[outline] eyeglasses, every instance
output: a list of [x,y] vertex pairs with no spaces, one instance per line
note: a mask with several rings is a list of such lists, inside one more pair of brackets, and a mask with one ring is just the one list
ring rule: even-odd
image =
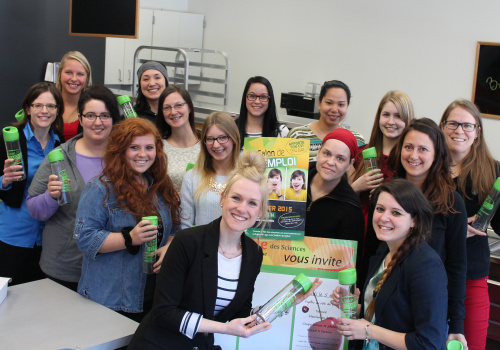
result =
[[181,103],[176,103],[176,104],[172,106],[168,105],[167,106],[163,106],[163,111],[169,112],[173,109],[175,110],[179,110],[187,103],[185,102]]
[[455,130],[460,126],[461,126],[464,132],[471,132],[475,130],[477,126],[477,124],[471,123],[459,123],[455,121],[445,121],[444,124],[446,128],[451,130]]
[[270,97],[269,95],[264,95],[266,94],[260,95],[256,95],[252,93],[248,94],[246,94],[246,97],[248,101],[255,101],[258,97],[261,102],[265,102],[269,101]]
[[217,142],[220,144],[224,144],[228,142],[229,138],[229,136],[223,135],[220,136],[215,138],[210,137],[206,137],[205,140],[205,144],[210,145],[214,143],[217,139]]
[[31,104],[31,108],[36,111],[39,111],[43,109],[43,107],[46,107],[47,111],[51,112],[55,111],[58,107],[57,105],[53,104],[49,104],[43,105],[45,104],[36,103],[38,104]]
[[103,114],[97,115],[93,113],[88,113],[86,114],[82,114],[83,117],[90,121],[95,121],[98,116],[102,122],[110,120],[112,118],[110,114]]

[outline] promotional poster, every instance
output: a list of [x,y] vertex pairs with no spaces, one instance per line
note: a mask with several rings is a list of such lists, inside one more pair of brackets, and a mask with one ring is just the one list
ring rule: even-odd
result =
[[262,268],[255,285],[252,306],[256,307],[264,304],[276,294],[298,274],[303,272],[312,282],[318,276],[323,282],[313,295],[272,322],[272,329],[245,339],[231,336],[215,334],[215,343],[225,349],[245,350],[256,349],[295,350],[347,350],[347,343],[337,329],[338,319],[340,315],[340,310],[330,302],[333,290],[338,286],[338,272],[346,268],[355,267],[357,242],[353,241],[311,237],[305,237],[303,241],[291,240],[254,239],[262,247],[264,254]]

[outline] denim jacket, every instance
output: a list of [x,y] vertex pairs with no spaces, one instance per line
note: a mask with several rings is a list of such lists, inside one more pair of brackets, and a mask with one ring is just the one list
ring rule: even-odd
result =
[[[78,293],[113,310],[119,310],[131,313],[142,312],[145,286],[147,274],[142,273],[142,247],[138,254],[132,255],[125,249],[108,253],[102,253],[98,252],[105,240],[111,232],[121,232],[122,228],[129,226],[135,227],[137,222],[133,215],[118,206],[112,185],[110,188],[109,199],[106,187],[97,176],[87,183],[80,198],[76,218],[74,234],[78,247],[83,253],[83,260],[81,276],[78,286]],[[162,197],[158,195],[159,201],[157,208],[163,222],[163,238],[158,247],[164,246],[173,230],[170,210]],[[149,178],[150,185],[153,180]]]

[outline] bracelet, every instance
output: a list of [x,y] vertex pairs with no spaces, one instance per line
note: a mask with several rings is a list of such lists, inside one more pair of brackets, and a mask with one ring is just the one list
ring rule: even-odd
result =
[[368,329],[370,325],[370,323],[368,323],[365,327],[365,331],[366,339],[365,337],[366,344],[369,344],[370,342],[369,336]]
[[140,246],[134,246],[132,243],[132,239],[130,233],[130,231],[134,228],[131,226],[127,227],[122,228],[121,232],[125,242],[125,246],[129,254],[135,255],[139,252],[140,248]]

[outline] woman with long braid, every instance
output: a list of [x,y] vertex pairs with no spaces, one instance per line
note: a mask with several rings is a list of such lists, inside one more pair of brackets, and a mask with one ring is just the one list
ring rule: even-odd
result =
[[[358,306],[363,319],[356,320],[339,318],[340,324],[336,328],[347,340],[365,339],[365,349],[444,349],[447,336],[447,281],[446,272],[440,257],[426,242],[430,235],[433,212],[431,206],[417,186],[405,179],[396,179],[380,185],[375,191],[371,199],[374,204],[373,224],[377,237],[381,242],[377,253],[370,261],[369,273]],[[340,290],[338,287],[332,295],[332,303],[338,305]]]

